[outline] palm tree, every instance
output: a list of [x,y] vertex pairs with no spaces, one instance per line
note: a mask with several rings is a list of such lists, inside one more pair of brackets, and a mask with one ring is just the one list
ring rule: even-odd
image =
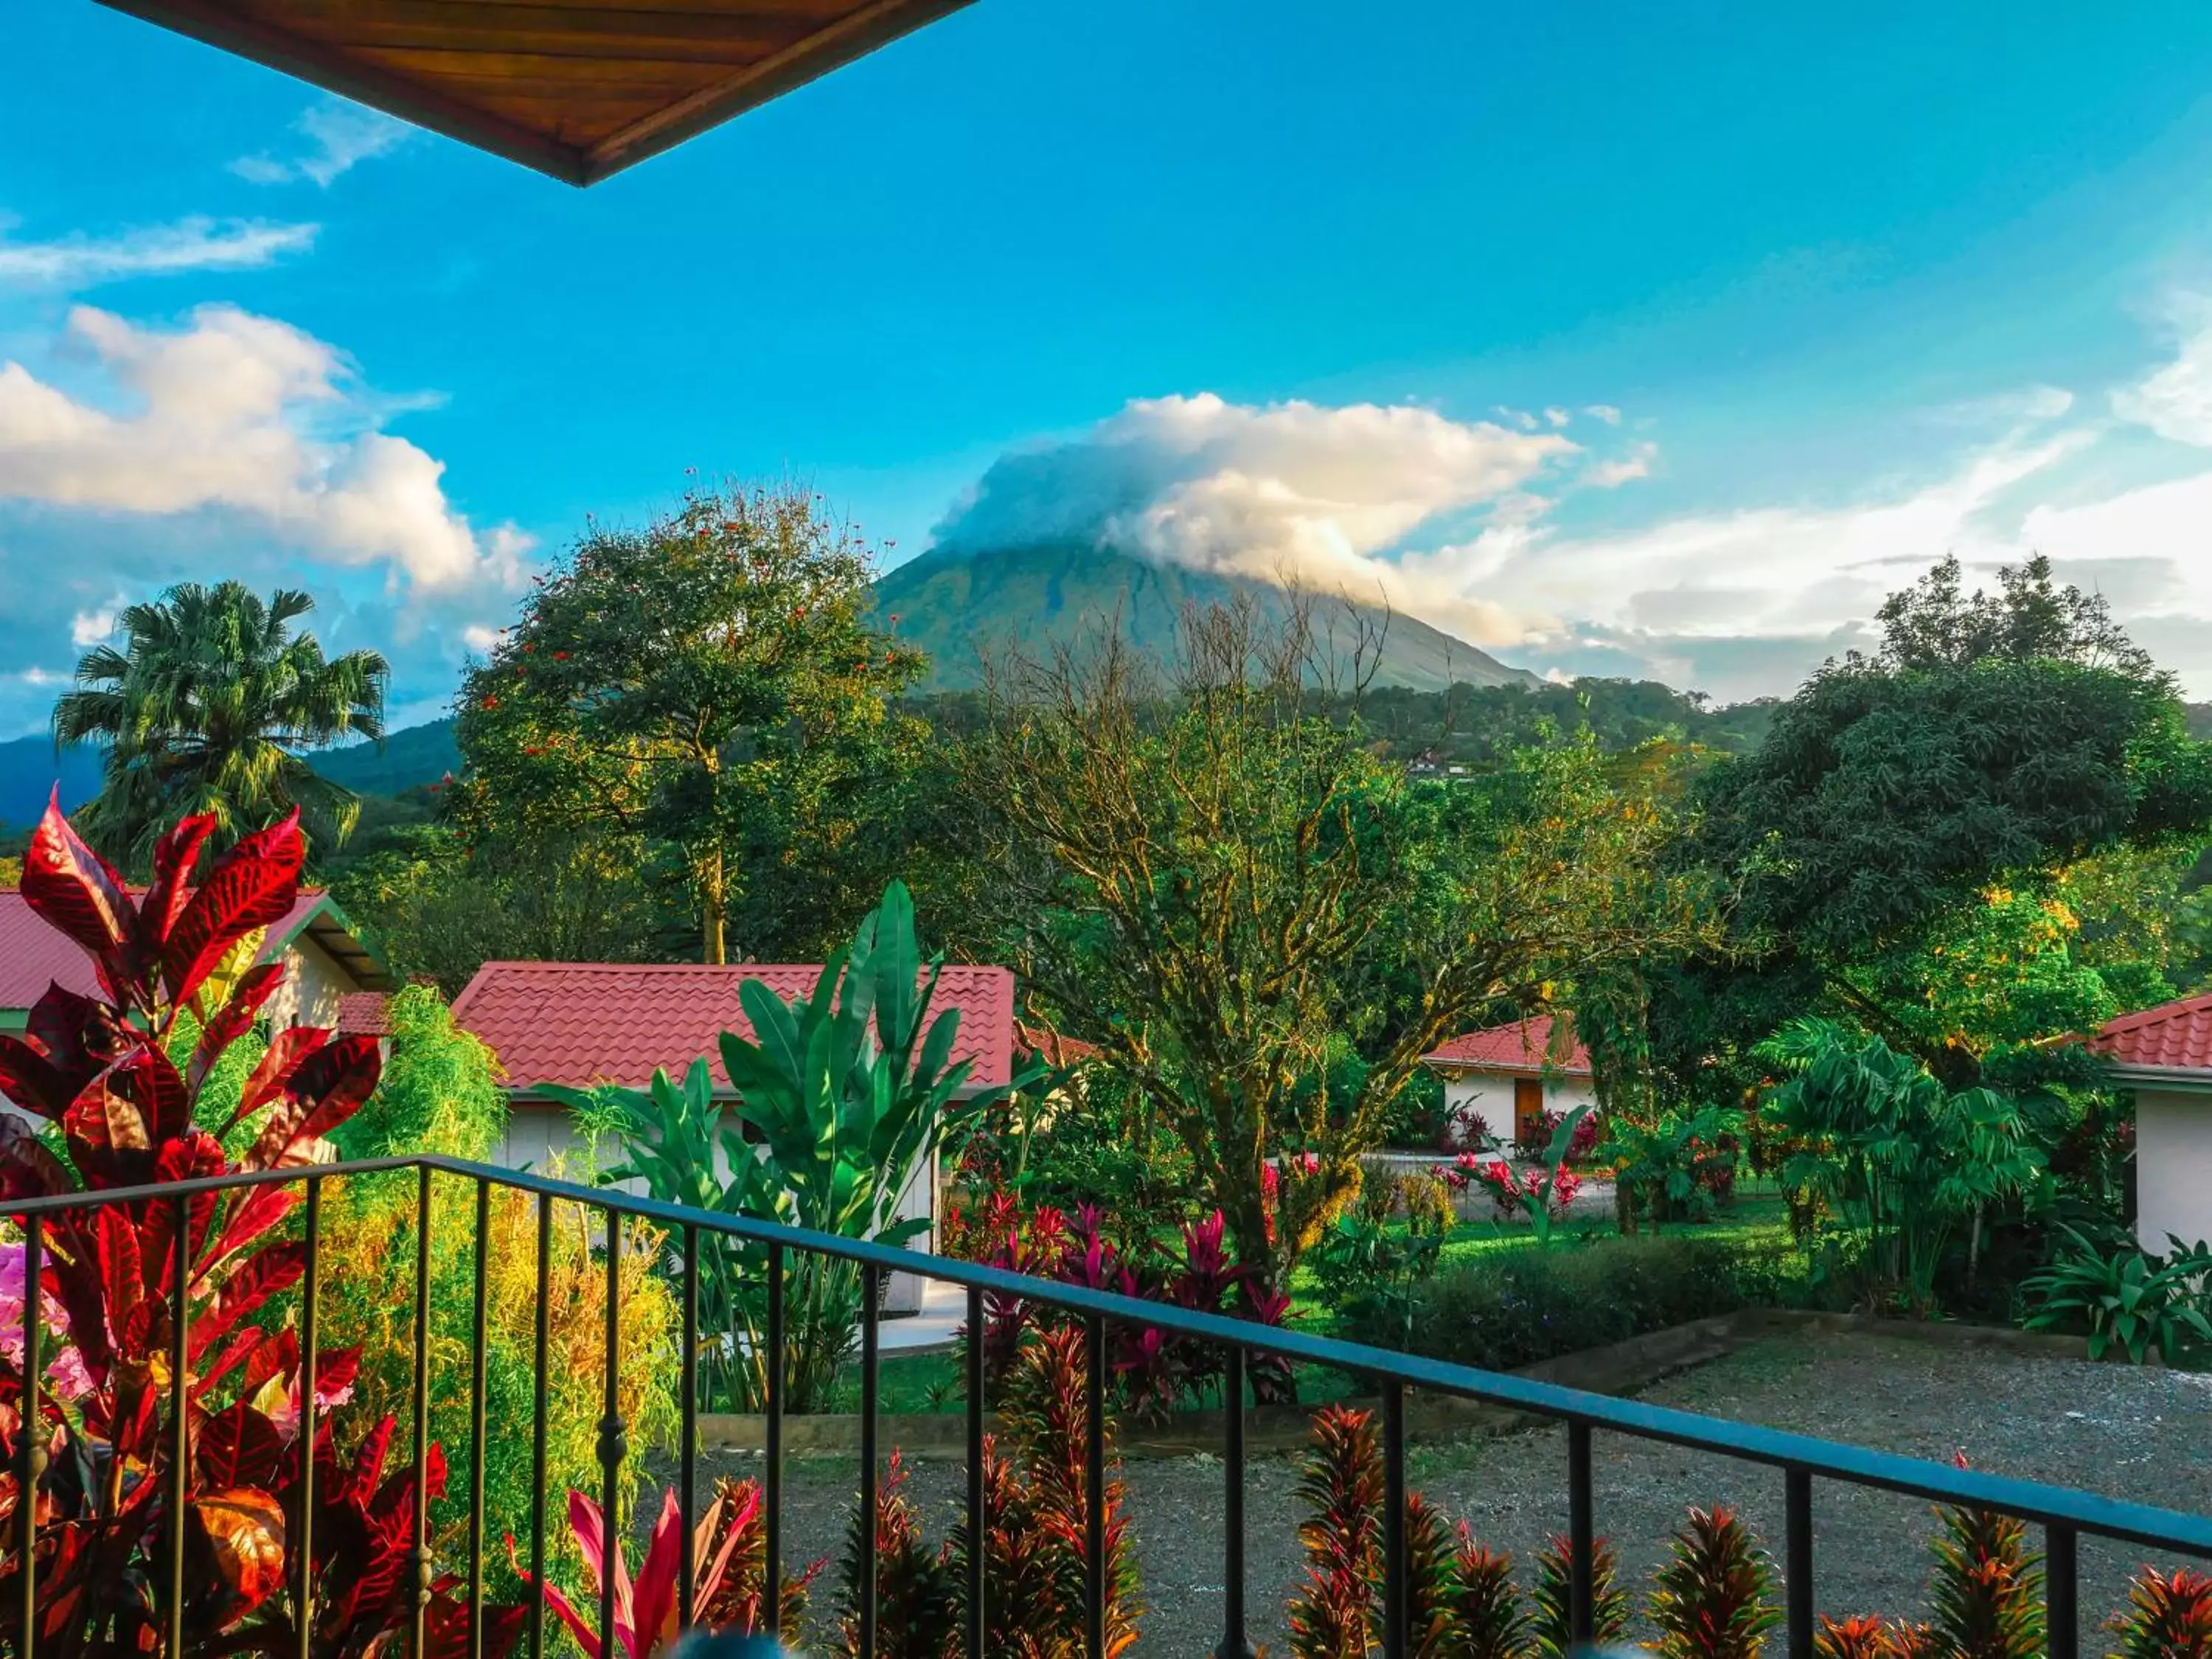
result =
[[291,625],[314,608],[306,592],[279,588],[265,600],[239,582],[227,581],[212,587],[189,583],[173,587],[157,602],[129,606],[119,617],[126,648],[100,645],[80,659],[74,689],[58,699],[52,720],[57,744],[93,744],[107,750],[101,792],[76,818],[82,832],[110,856],[138,866],[164,829],[188,812],[215,815],[217,846],[226,846],[297,807],[312,841],[327,849],[343,841],[360,816],[351,793],[317,775],[297,751],[352,736],[380,740],[387,663],[379,653],[362,649],[327,659],[315,636]]

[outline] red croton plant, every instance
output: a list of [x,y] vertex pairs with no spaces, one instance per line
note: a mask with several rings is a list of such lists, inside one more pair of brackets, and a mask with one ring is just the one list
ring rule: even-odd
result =
[[[305,1246],[288,1223],[302,1194],[294,1183],[196,1194],[183,1205],[167,1195],[64,1209],[46,1215],[41,1282],[21,1303],[44,1310],[40,1353],[27,1356],[20,1328],[0,1338],[0,1425],[8,1458],[0,1481],[0,1643],[21,1651],[21,1505],[35,1505],[36,1650],[56,1659],[151,1653],[161,1645],[173,1540],[181,1524],[185,1563],[183,1627],[192,1652],[299,1652],[296,1566],[286,1548],[299,1510],[301,1351],[283,1311],[306,1267]],[[213,818],[187,817],[158,842],[149,885],[137,896],[50,805],[25,858],[21,890],[29,908],[89,955],[99,994],[52,987],[32,1011],[23,1036],[0,1035],[0,1095],[46,1125],[0,1114],[0,1217],[10,1199],[148,1187],[229,1173],[307,1166],[376,1087],[381,1059],[375,1039],[299,1026],[275,1034],[233,1109],[210,1131],[201,1097],[226,1049],[247,1032],[283,977],[276,962],[219,974],[295,903],[305,851],[295,816],[243,840],[192,881]],[[384,1476],[388,1420],[342,1460],[325,1417],[315,1437],[313,1650],[339,1659],[386,1646],[410,1628],[418,1603],[413,1549],[414,1469]],[[184,1273],[185,1441],[183,1509],[175,1510],[173,1317],[180,1257]],[[462,1650],[466,1616],[447,1584],[437,1584],[425,1610],[433,1649]],[[320,1354],[314,1379],[319,1406],[347,1398],[360,1357],[352,1350]],[[200,1035],[182,1066],[171,1058],[184,1011],[194,1008]],[[488,1615],[489,1651],[511,1646],[520,1613]],[[40,1472],[27,1496],[21,1483],[27,1431]],[[423,1462],[434,1497],[444,1482],[443,1460],[432,1447]],[[21,1260],[21,1228],[3,1248]]]

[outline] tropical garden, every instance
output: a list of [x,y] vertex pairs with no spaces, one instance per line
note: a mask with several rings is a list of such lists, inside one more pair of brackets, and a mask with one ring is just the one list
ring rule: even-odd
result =
[[[1528,705],[1374,687],[1370,641],[1332,627],[1326,597],[1191,613],[1165,662],[1103,630],[1087,649],[998,659],[981,694],[916,696],[926,663],[872,607],[874,551],[803,490],[701,491],[641,530],[592,530],[468,673],[456,704],[462,767],[407,803],[356,799],[315,770],[327,744],[381,735],[386,666],[370,653],[325,656],[304,594],[186,587],[128,611],[55,711],[56,739],[100,748],[103,788],[21,843],[22,899],[94,963],[97,996],[55,989],[0,1046],[0,1200],[429,1152],[483,1161],[501,1142],[508,1079],[447,1002],[487,958],[820,962],[803,997],[743,983],[746,1026],[635,1090],[551,1091],[598,1153],[562,1173],[713,1212],[896,1244],[920,1230],[897,1204],[919,1168],[944,1176],[941,1249],[1032,1276],[1502,1370],[1742,1308],[1795,1307],[2073,1333],[2094,1355],[2187,1364],[2212,1346],[2212,1245],[2134,1238],[2131,1103],[2075,1036],[2212,980],[2212,763],[2168,675],[2039,558],[1972,594],[1949,560],[1884,606],[1880,652],[1829,663],[1790,699],[1735,719],[1600,683]],[[185,1635],[214,1651],[384,1652],[422,1620],[432,1650],[507,1651],[549,1611],[597,1659],[600,1596],[614,1595],[629,1659],[672,1643],[682,1560],[707,1622],[858,1653],[860,1564],[872,1559],[879,1642],[916,1655],[958,1651],[977,1554],[997,1651],[1083,1652],[1089,1366],[1083,1329],[1036,1300],[992,1297],[957,1354],[896,1362],[884,1385],[923,1410],[955,1407],[971,1356],[989,1383],[988,1531],[937,1530],[896,1456],[840,1559],[769,1575],[759,1484],[722,1481],[688,1538],[658,1457],[684,1410],[757,1413],[773,1368],[789,1412],[849,1410],[865,1279],[848,1262],[794,1253],[771,1311],[765,1245],[595,1224],[580,1206],[392,1170],[65,1212],[7,1226],[0,1285],[0,1426],[12,1451],[0,1520],[0,1638],[21,1649],[27,1572],[40,1652],[149,1651],[182,1537]],[[1297,1653],[1361,1656],[1380,1642],[1383,1476],[1359,1376],[1256,1359],[1242,1373],[1249,1403],[1320,1405],[1301,1482],[1308,1577],[1288,1615]],[[1825,1654],[2039,1654],[2042,1568],[2014,1522],[1951,1509],[1937,1515],[1927,1619],[1830,1620]],[[1757,1654],[1777,1621],[1775,1570],[1739,1515],[1693,1509],[1642,1601],[1596,1558],[1602,1631],[1682,1655]],[[1409,1498],[1413,1644],[1425,1655],[1564,1653],[1565,1543],[1522,1568]],[[386,1042],[263,1020],[280,971],[260,951],[305,879],[327,883],[402,974]],[[1516,1146],[1448,1105],[1425,1055],[1459,1033],[1547,1012],[1587,1047],[1595,1098]],[[1112,1328],[1101,1386],[1121,1426],[1224,1403],[1222,1354],[1134,1322]],[[974,1088],[936,975],[948,959],[1011,965],[1036,1049],[1003,1085]],[[2121,1652],[2212,1654],[2212,1582],[2145,1569],[2114,1626]],[[1141,1592],[1118,1474],[1105,1486],[1109,1651],[1138,1639]],[[497,1540],[481,1608],[453,1575],[474,1510]],[[599,1417],[611,1396],[632,1449],[605,1514]],[[485,1425],[544,1424],[553,1526],[523,1437]],[[610,1264],[623,1364],[605,1371]],[[686,1285],[706,1340],[683,1353]]]

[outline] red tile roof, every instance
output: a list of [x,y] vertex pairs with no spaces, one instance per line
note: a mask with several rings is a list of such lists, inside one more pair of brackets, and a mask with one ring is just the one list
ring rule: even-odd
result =
[[[98,983],[89,958],[83,951],[37,915],[17,889],[0,889],[0,1008],[27,1008],[34,1005],[53,982],[81,994],[95,994]],[[271,943],[288,939],[322,900],[322,890],[302,890],[285,918],[268,931]]]
[[[1576,1040],[1559,1056],[1553,1052],[1554,1019],[1549,1016],[1536,1016],[1522,1020],[1466,1033],[1443,1044],[1423,1057],[1427,1063],[1444,1068],[1529,1073],[1553,1072],[1578,1076],[1591,1075],[1590,1060],[1586,1047]],[[1571,1027],[1561,1035],[1571,1037]]]
[[[720,1078],[717,1038],[724,1030],[753,1035],[739,1003],[738,987],[744,979],[758,978],[785,1000],[811,994],[821,973],[819,965],[705,965],[496,962],[484,963],[453,1005],[454,1020],[493,1048],[513,1085],[524,1090],[540,1081],[580,1087],[604,1082],[642,1088],[658,1066],[678,1076],[696,1058],[709,1057]],[[985,1087],[1006,1083],[1012,1074],[1015,978],[1006,968],[946,965],[939,981],[933,1012],[957,1006],[963,1014],[951,1057],[973,1060],[969,1083]]]
[[2089,1048],[2124,1066],[2202,1071],[2212,1070],[2212,994],[2204,994],[2110,1020],[2089,1041]]

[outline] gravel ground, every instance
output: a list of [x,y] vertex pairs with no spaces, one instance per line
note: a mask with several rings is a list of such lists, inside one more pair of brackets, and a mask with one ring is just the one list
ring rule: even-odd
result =
[[[1646,1391],[1655,1401],[1915,1455],[1944,1459],[1960,1450],[1978,1468],[2201,1513],[2212,1509],[2212,1376],[2033,1358],[1989,1350],[1859,1335],[1794,1334],[1766,1340]],[[1140,1653],[1210,1654],[1218,1636],[1221,1603],[1221,1464],[1209,1457],[1132,1462],[1125,1470],[1144,1585]],[[1782,1481],[1779,1474],[1603,1434],[1595,1441],[1595,1513],[1634,1583],[1647,1578],[1686,1503],[1737,1504],[1778,1556],[1782,1544]],[[1524,1560],[1546,1534],[1565,1528],[1565,1431],[1543,1430],[1498,1438],[1416,1445],[1409,1454],[1409,1482],[1486,1541]],[[1922,1607],[1929,1521],[1923,1504],[1819,1481],[1814,1496],[1820,1611],[1912,1614]],[[1252,1636],[1279,1654],[1285,1646],[1281,1612],[1299,1577],[1293,1458],[1255,1457],[1246,1486]],[[787,1553],[802,1561],[837,1548],[855,1482],[849,1461],[793,1462],[788,1473]],[[2138,1554],[2082,1540],[2084,1638],[2119,1600]],[[934,1523],[949,1522],[965,1491],[958,1464],[917,1463],[908,1489]],[[715,1473],[757,1474],[758,1458],[735,1455],[711,1466]]]

